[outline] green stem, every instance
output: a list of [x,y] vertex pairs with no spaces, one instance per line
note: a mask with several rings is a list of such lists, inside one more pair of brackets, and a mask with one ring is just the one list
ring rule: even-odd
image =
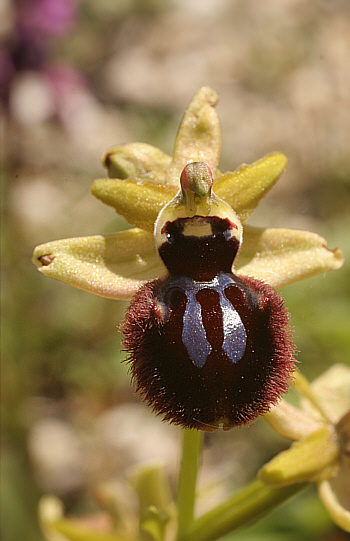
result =
[[305,488],[306,484],[295,484],[290,486],[275,488],[267,486],[257,479],[245,487],[238,493],[212,510],[208,512],[192,523],[179,539],[179,541],[214,541],[243,525],[251,523],[267,514],[290,497]]
[[178,539],[182,539],[186,532],[193,522],[195,502],[196,485],[199,462],[201,452],[203,435],[202,431],[194,430],[182,430],[182,453],[179,476],[178,483],[177,508],[178,524]]

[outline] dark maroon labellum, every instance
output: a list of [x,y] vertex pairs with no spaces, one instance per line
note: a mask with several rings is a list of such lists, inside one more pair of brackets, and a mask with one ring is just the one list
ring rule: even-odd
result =
[[[159,249],[159,253],[170,274],[178,276],[184,275],[199,281],[211,280],[220,272],[230,273],[233,261],[239,249],[239,243],[235,236],[230,236],[230,231],[236,227],[227,219],[221,219],[217,217],[204,218],[195,216],[194,218],[180,218],[172,222],[167,222],[161,231],[166,233],[167,241]],[[197,225],[200,229],[207,225],[211,227],[211,234],[206,236],[185,235],[186,227],[190,224]]]
[[125,336],[124,345],[129,354],[130,368],[137,390],[153,408],[166,420],[184,427],[212,431],[222,424],[224,429],[248,423],[269,410],[287,389],[290,376],[294,368],[294,349],[288,326],[289,317],[279,294],[268,285],[252,278],[232,274],[231,268],[240,244],[231,231],[235,226],[227,218],[195,216],[191,218],[179,218],[172,222],[166,222],[162,230],[165,240],[158,251],[169,271],[170,277],[149,282],[139,290],[131,303],[121,329]]

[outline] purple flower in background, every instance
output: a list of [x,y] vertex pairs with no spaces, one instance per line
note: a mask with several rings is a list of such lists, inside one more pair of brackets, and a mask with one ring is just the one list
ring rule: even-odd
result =
[[74,27],[77,14],[78,0],[14,0],[15,14],[13,26],[0,50],[0,98],[8,108],[13,83],[19,72],[30,71],[41,72],[51,65],[51,43],[54,38],[69,33]]
[[6,100],[8,96],[8,91],[10,84],[12,80],[15,75],[16,70],[12,59],[10,53],[3,48],[0,48],[0,98],[1,102]]
[[34,33],[46,34],[50,37],[52,34],[61,35],[72,29],[74,25],[77,7],[77,2],[74,0],[15,0],[15,4],[17,8],[17,26],[20,34],[32,37]]

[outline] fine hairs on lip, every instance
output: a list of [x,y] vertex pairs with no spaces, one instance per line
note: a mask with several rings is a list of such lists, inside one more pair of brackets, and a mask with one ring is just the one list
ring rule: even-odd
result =
[[[168,277],[152,281],[141,287],[132,300],[121,328],[133,380],[137,391],[163,419],[183,427],[211,431],[221,426],[226,429],[249,423],[270,409],[287,390],[295,366],[294,351],[288,313],[279,294],[269,285],[253,278],[234,274],[231,269],[242,240],[242,227],[236,214],[228,205],[211,194],[211,184],[209,180],[204,195],[194,192],[197,172],[203,177],[203,165],[210,180],[212,174],[206,164],[191,163],[186,166],[181,176],[183,193],[163,209],[157,219],[155,230],[158,252],[169,272]],[[198,215],[188,211],[188,197],[192,205],[195,200]],[[210,209],[202,199],[209,196],[214,198]]]

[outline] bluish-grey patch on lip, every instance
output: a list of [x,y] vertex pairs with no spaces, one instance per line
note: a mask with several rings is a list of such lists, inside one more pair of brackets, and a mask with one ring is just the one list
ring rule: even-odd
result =
[[167,293],[173,289],[180,289],[186,296],[187,300],[186,307],[183,318],[183,324],[182,339],[191,360],[199,369],[204,366],[212,348],[207,338],[202,318],[202,307],[196,298],[196,294],[203,289],[210,289],[218,292],[220,305],[222,312],[223,336],[224,336],[222,348],[232,362],[236,363],[243,357],[246,346],[247,334],[241,319],[237,311],[229,300],[225,297],[225,288],[235,283],[234,278],[222,272],[212,280],[207,282],[198,282],[189,278],[184,276],[176,277],[172,277],[167,287]]

